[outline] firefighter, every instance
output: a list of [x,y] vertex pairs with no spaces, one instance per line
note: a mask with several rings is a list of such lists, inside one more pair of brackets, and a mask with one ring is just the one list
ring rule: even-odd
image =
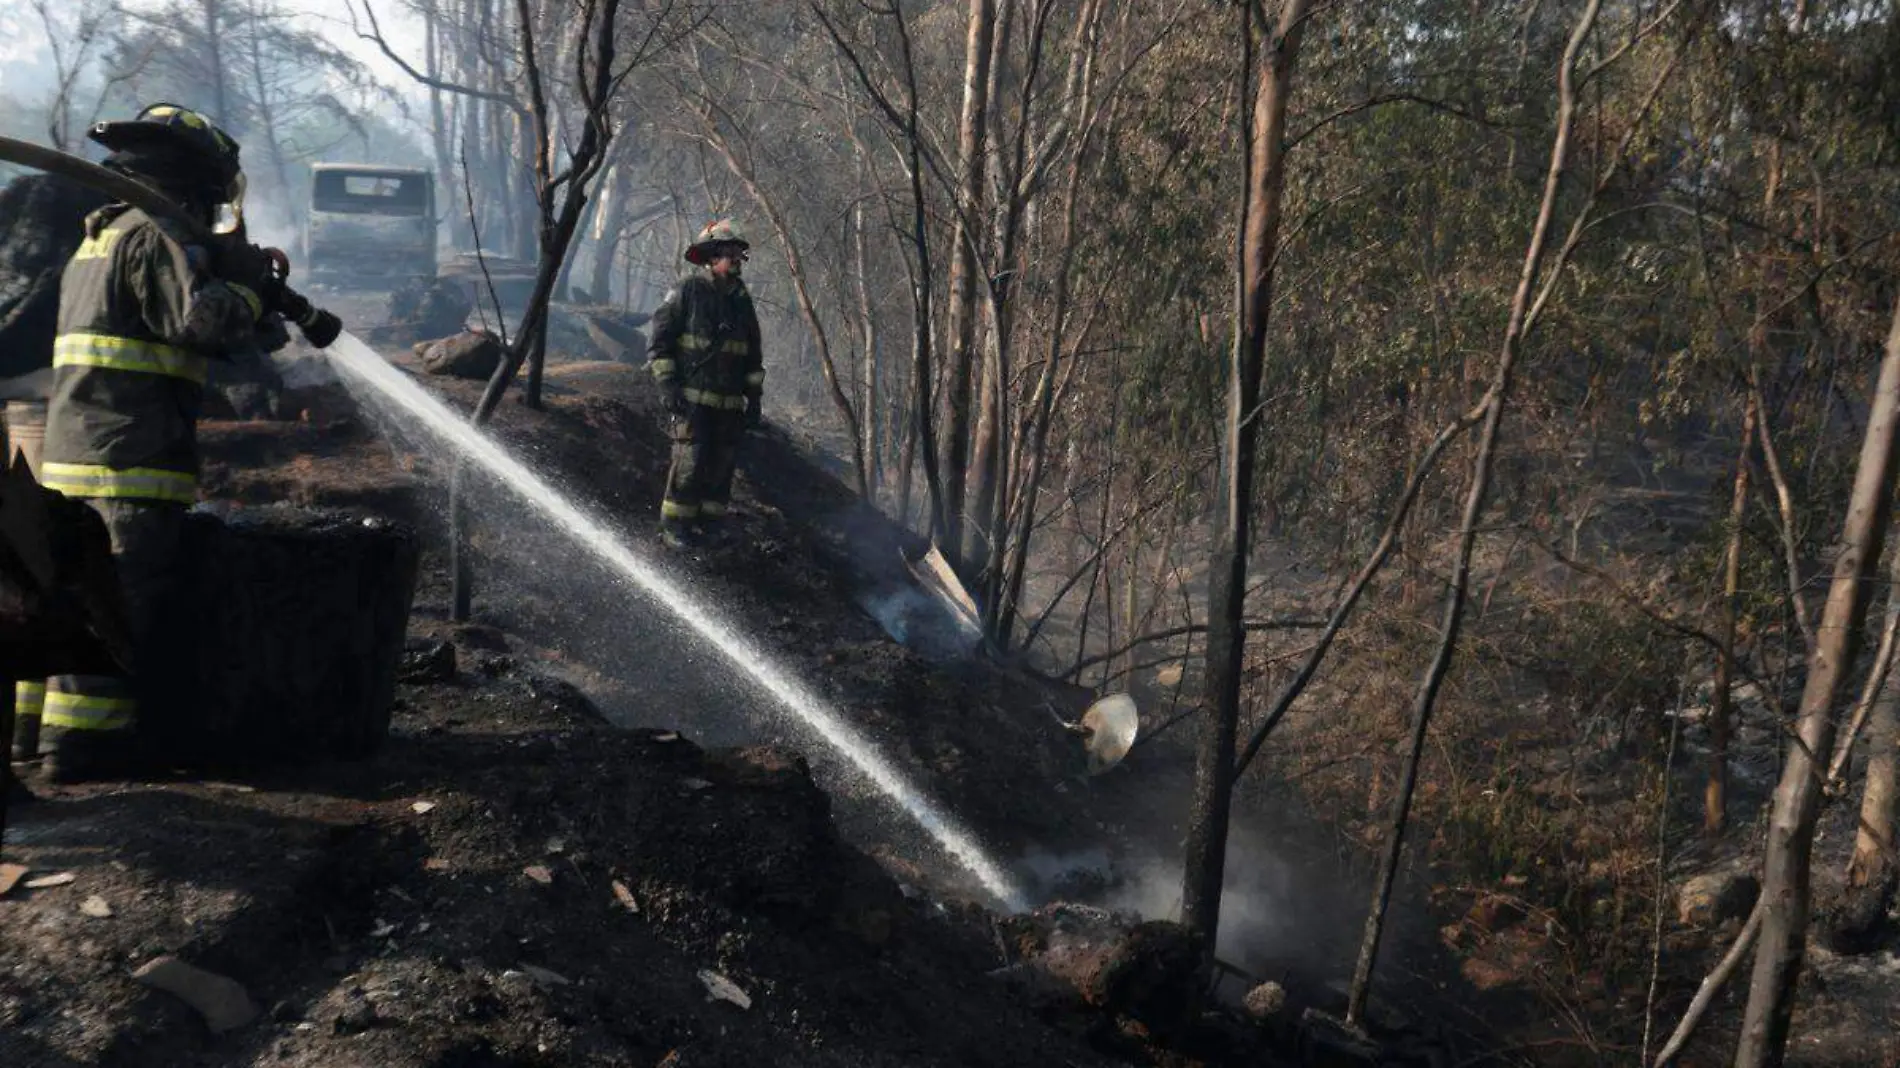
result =
[[341,323],[285,288],[283,254],[248,244],[242,224],[243,177],[237,143],[202,115],[175,105],[156,103],[129,120],[97,123],[88,135],[111,152],[103,166],[157,189],[205,227],[207,241],[174,220],[155,218],[125,204],[106,205],[86,218],[84,240],[64,270],[41,477],[47,488],[86,502],[106,520],[133,645],[131,676],[59,676],[48,680],[41,707],[47,778],[59,782],[123,776],[186,757],[175,743],[184,730],[180,703],[191,668],[174,621],[182,586],[182,539],[187,511],[195,501],[197,462],[196,427],[208,362],[281,347],[288,317],[320,348],[336,338]]
[[749,245],[730,221],[718,220],[703,229],[683,257],[695,267],[668,293],[652,319],[649,365],[671,419],[672,459],[661,509],[661,537],[670,548],[683,548],[705,539],[722,537],[719,520],[727,514],[738,448],[746,430],[760,424],[763,377],[760,329],[753,304],[741,276]]

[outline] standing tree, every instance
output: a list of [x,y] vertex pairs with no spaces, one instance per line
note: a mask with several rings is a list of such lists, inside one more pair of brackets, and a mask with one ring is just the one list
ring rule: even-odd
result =
[[1822,799],[1825,761],[1834,748],[1837,707],[1855,658],[1890,515],[1896,448],[1900,443],[1900,302],[1895,310],[1871,404],[1834,572],[1797,714],[1795,728],[1772,803],[1762,893],[1764,915],[1736,1063],[1737,1068],[1774,1068],[1784,1062],[1795,988],[1804,962],[1811,890],[1811,851]]
[[[1243,135],[1247,164],[1244,171],[1236,285],[1236,315],[1226,404],[1219,520],[1211,562],[1205,693],[1209,705],[1198,746],[1191,815],[1185,845],[1182,920],[1211,963],[1219,924],[1240,709],[1255,459],[1263,418],[1260,397],[1286,170],[1288,105],[1308,8],[1307,0],[1283,0],[1252,102],[1251,133]],[[1242,85],[1248,85],[1256,46],[1252,4],[1242,4],[1241,17],[1243,48]]]

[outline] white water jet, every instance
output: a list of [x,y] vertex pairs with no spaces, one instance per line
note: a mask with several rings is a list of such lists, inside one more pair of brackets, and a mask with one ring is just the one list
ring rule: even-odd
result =
[[589,515],[487,436],[353,335],[345,331],[325,352],[346,379],[365,386],[419,420],[432,433],[496,477],[611,569],[657,599],[749,677],[756,681],[908,812],[921,827],[981,882],[1007,909],[1020,912],[1026,905],[1018,890],[968,833],[908,782],[872,745],[763,650],[622,543],[604,523]]

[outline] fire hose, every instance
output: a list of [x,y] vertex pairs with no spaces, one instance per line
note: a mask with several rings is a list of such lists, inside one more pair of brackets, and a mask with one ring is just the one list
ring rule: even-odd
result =
[[[11,163],[78,182],[156,217],[162,217],[184,228],[194,241],[209,247],[216,239],[210,228],[162,193],[134,179],[69,153],[0,135],[0,162]],[[335,339],[340,323],[333,314],[318,308],[283,282],[289,271],[289,260],[280,249],[263,249],[281,293],[278,311],[298,326],[310,343],[321,349]]]

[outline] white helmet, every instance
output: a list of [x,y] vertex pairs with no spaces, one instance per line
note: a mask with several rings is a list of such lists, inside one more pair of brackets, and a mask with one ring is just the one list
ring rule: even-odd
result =
[[685,251],[684,257],[688,262],[698,265],[704,265],[712,258],[710,253],[719,246],[735,244],[743,251],[749,249],[749,243],[731,220],[721,219],[710,223],[700,231],[694,241]]

